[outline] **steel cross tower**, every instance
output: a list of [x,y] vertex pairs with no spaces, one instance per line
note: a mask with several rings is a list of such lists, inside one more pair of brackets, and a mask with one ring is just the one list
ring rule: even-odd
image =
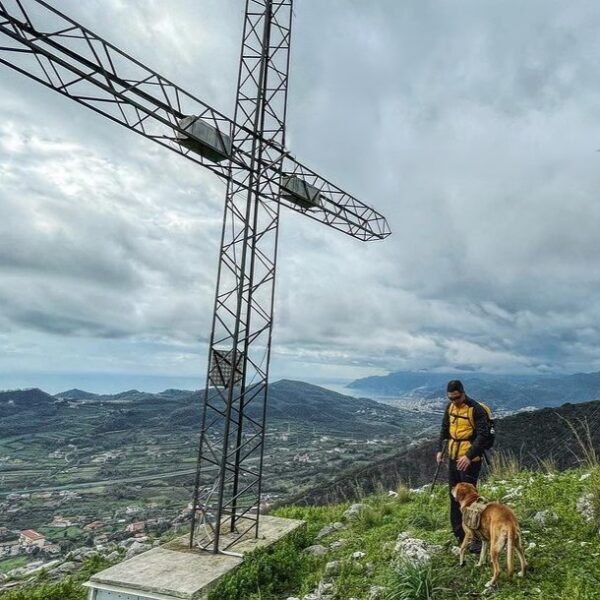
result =
[[227,552],[242,536],[258,534],[278,234],[279,212],[282,205],[363,241],[385,238],[391,233],[384,217],[292,157],[285,148],[285,125],[292,8],[292,0],[247,0],[234,119],[229,118],[68,17],[43,0],[0,0],[0,63],[209,169],[227,182],[227,187],[217,284],[192,515],[190,544],[214,552]]
[[[262,166],[265,162],[280,171],[284,156],[286,106],[292,10],[292,0],[247,0],[234,120],[233,145],[245,150],[251,158],[251,167],[230,179],[227,188],[216,297],[211,338],[198,467],[195,489],[191,536],[203,547],[227,550],[237,539],[253,529],[258,532],[259,508],[265,429],[268,372],[271,340],[279,216],[280,179]],[[231,162],[232,172],[241,170]],[[222,529],[226,533],[220,546]]]

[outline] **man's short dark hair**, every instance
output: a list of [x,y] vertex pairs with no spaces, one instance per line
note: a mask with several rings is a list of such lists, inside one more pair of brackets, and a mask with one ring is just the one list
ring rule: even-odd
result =
[[464,388],[463,383],[459,380],[450,380],[447,385],[447,393],[457,392],[464,393]]

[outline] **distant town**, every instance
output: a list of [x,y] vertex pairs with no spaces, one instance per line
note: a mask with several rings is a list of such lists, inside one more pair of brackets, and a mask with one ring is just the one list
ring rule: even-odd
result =
[[[25,433],[2,432],[0,448],[0,592],[42,572],[56,578],[80,567],[84,558],[98,552],[113,559],[134,555],[173,535],[188,533],[198,437],[195,421],[186,415],[179,420],[178,411],[188,410],[189,401],[151,403],[149,398],[127,400],[127,395],[115,401],[41,398],[52,405],[52,419],[47,403],[31,409],[32,401],[22,404],[32,412],[25,417],[31,428]],[[314,408],[290,418],[271,417],[267,431],[261,511],[266,512],[275,504],[299,495],[319,484],[391,454],[421,438],[431,423],[417,413],[405,414],[399,409],[367,400],[352,399],[316,387],[319,395]],[[294,402],[294,385],[282,395],[282,402]],[[305,407],[305,397],[294,406]],[[25,421],[22,411],[14,415]]]

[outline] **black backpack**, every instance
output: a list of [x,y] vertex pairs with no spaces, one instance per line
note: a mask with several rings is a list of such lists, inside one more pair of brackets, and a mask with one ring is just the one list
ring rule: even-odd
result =
[[[483,446],[483,450],[488,450],[492,448],[494,444],[496,435],[495,428],[495,421],[491,408],[482,402],[476,401],[475,404],[481,406],[484,410],[486,416],[488,432],[486,443]],[[474,410],[469,412],[469,419],[474,430],[475,426],[473,414]]]

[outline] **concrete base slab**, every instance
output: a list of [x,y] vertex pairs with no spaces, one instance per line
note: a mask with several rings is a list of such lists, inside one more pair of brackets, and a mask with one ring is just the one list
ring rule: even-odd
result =
[[[90,588],[89,600],[204,600],[210,591],[223,576],[236,568],[242,563],[243,559],[236,556],[209,553],[204,551],[189,548],[189,537],[185,536],[160,547],[151,550],[109,568],[92,576],[86,585]],[[257,548],[270,545],[286,536],[303,525],[303,521],[263,515],[260,520],[260,533],[258,538],[250,537],[240,540],[230,551],[245,554]]]

